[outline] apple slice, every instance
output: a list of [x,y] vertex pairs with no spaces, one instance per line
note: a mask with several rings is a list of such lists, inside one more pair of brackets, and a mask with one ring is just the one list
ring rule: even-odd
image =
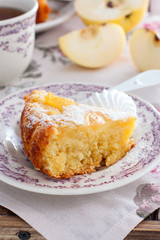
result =
[[100,26],[90,26],[82,30],[74,31],[63,36],[59,38],[59,44],[62,51],[70,60],[79,65],[90,68],[97,68],[105,66],[111,63],[118,58],[123,50],[125,43],[126,37],[123,29],[117,24],[110,23]]
[[132,29],[140,22],[148,8],[149,2],[149,0],[75,0],[75,9],[80,18],[84,21],[84,23],[88,25],[93,24],[100,24],[109,22],[113,22],[119,24],[124,28],[125,32],[129,32]]
[[130,40],[130,50],[132,58],[135,64],[138,68],[139,70],[143,71],[153,69],[160,69],[160,39],[156,33],[151,30],[142,28],[136,31],[135,31]]

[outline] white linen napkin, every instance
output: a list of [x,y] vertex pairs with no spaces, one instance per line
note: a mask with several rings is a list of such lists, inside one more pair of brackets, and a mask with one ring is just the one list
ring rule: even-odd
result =
[[60,240],[65,238],[67,240],[91,240],[89,239],[98,240],[121,240],[145,217],[159,207],[160,207],[160,168],[159,166],[156,171],[159,172],[155,174],[154,172],[148,174],[135,182],[115,190],[108,191],[103,193],[98,193],[89,195],[77,196],[55,196],[32,193],[11,187],[1,182],[0,185],[0,204],[14,212],[26,221],[47,239],[50,240]]
[[[28,192],[10,186],[4,183],[0,182],[0,204],[16,213],[32,226],[48,240],[60,240],[65,238],[67,240],[91,240],[119,240],[124,239],[127,234],[144,218],[155,210],[160,207],[160,165],[155,169],[135,182],[115,190],[111,190],[106,192],[80,196],[54,196]],[[81,83],[108,86],[113,86],[137,74],[138,72],[131,59],[127,45],[121,57],[113,64],[102,69],[94,70],[84,69],[73,64],[64,57],[57,47],[57,42],[58,36],[73,29],[81,28],[83,25],[78,17],[74,17],[61,26],[50,31],[37,36],[36,45],[32,63],[29,69],[23,75],[22,79],[18,81],[9,87],[5,87],[1,86],[1,97],[20,89],[27,87],[49,83]],[[160,86],[136,91],[134,93],[160,107]],[[153,19],[145,19],[151,24]]]

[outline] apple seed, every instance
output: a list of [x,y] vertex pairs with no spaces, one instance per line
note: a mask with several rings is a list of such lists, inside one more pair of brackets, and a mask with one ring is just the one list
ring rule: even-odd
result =
[[107,7],[112,8],[114,7],[114,5],[112,1],[110,1],[107,3]]
[[124,17],[127,18],[131,18],[129,17],[133,14],[131,13],[129,14],[128,14]]
[[157,43],[160,39],[159,38],[155,33],[155,41],[157,41]]

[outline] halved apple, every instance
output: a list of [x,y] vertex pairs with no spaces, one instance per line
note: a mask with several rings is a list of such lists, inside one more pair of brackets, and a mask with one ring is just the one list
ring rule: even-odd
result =
[[100,24],[110,22],[116,23],[121,25],[125,31],[126,33],[130,31],[140,22],[148,8],[149,2],[149,0],[75,0],[75,9],[80,18],[83,20],[86,25]]
[[135,64],[138,68],[139,70],[143,71],[153,69],[160,69],[160,39],[156,33],[151,30],[142,28],[136,31],[135,31],[130,40],[130,50],[132,58]]
[[79,65],[90,68],[97,68],[105,66],[111,63],[118,58],[123,50],[125,43],[126,37],[123,29],[117,24],[110,23],[100,26],[90,26],[82,30],[74,31],[63,36],[59,38],[59,44],[62,51],[70,60]]

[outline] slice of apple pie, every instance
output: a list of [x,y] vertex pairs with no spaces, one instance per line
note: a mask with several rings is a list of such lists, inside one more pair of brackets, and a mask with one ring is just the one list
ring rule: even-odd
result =
[[96,168],[104,165],[109,166],[115,163],[123,157],[135,145],[134,141],[131,137],[135,128],[136,122],[136,117],[129,114],[115,111],[103,108],[79,104],[69,99],[56,96],[50,92],[35,90],[29,96],[25,96],[25,106],[22,113],[21,120],[21,130],[24,147],[26,154],[32,162],[35,168],[49,175],[58,179],[65,178],[69,178],[77,174],[84,174],[94,172]]

